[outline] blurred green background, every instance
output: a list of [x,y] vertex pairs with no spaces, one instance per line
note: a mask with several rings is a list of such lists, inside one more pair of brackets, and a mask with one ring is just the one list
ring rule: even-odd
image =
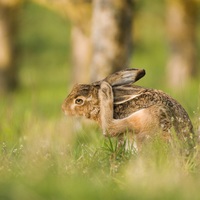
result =
[[[17,199],[122,199],[198,199],[200,194],[199,190],[200,178],[200,159],[199,149],[197,148],[195,154],[186,158],[179,155],[175,149],[171,150],[164,144],[156,141],[153,145],[139,155],[131,151],[124,151],[123,155],[114,148],[115,140],[109,141],[102,136],[100,131],[96,125],[88,126],[84,125],[77,131],[72,130],[72,122],[68,122],[61,110],[61,105],[71,88],[71,81],[72,73],[70,35],[71,25],[69,21],[50,10],[28,1],[20,8],[20,27],[16,42],[19,54],[18,60],[20,87],[15,91],[5,96],[1,96],[0,103],[0,114],[1,118],[0,129],[0,199],[4,200]],[[170,94],[182,104],[188,112],[193,122],[196,132],[200,123],[199,107],[200,103],[200,93],[199,76],[191,81],[183,90],[178,91],[171,88],[166,83],[165,76],[166,72],[165,68],[168,57],[167,43],[165,39],[164,17],[164,1],[157,1],[151,2],[145,1],[137,8],[140,12],[138,16],[140,30],[136,31],[138,35],[131,60],[130,67],[146,69],[147,75],[137,84],[147,87],[161,89]],[[198,26],[198,48],[200,51],[200,26]]]

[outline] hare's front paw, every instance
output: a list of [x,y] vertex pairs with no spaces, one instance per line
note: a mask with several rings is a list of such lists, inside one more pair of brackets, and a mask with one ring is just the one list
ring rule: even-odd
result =
[[101,83],[101,87],[99,92],[99,96],[101,100],[101,101],[105,102],[103,101],[109,101],[113,102],[113,97],[112,88],[108,82],[104,81]]
[[101,125],[103,132],[103,133],[106,137],[109,133],[110,131],[110,126],[112,126],[113,116],[113,95],[112,88],[108,82],[104,81],[101,84],[99,92],[100,106],[100,117]]

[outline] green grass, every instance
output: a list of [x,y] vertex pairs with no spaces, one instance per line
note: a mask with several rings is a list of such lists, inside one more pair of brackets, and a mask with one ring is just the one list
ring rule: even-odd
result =
[[[32,199],[30,200],[57,199],[155,199],[199,199],[200,171],[200,156],[199,147],[188,157],[181,155],[177,146],[169,146],[156,138],[151,142],[138,154],[133,150],[122,148],[117,148],[115,139],[111,140],[104,138],[96,125],[78,127],[74,127],[74,121],[65,117],[61,111],[61,105],[68,92],[71,73],[69,40],[70,36],[70,24],[50,11],[32,4],[28,3],[22,8],[20,24],[21,30],[17,41],[20,52],[19,66],[20,88],[15,92],[0,99],[0,114],[1,118],[0,127],[0,199],[5,200]],[[200,125],[199,118],[200,94],[198,81],[195,81],[180,93],[171,91],[162,80],[166,57],[166,52],[162,39],[164,32],[158,28],[154,30],[155,37],[151,36],[152,26],[145,27],[142,44],[135,50],[131,65],[147,69],[147,76],[138,83],[147,87],[153,87],[167,91],[182,103],[189,112],[196,128]],[[151,11],[161,15],[156,5]],[[140,20],[146,20],[145,16]]]

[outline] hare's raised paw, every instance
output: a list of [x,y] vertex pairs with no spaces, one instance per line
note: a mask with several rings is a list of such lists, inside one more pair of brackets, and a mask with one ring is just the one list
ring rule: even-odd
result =
[[109,101],[113,102],[113,94],[111,85],[107,82],[105,81],[104,80],[101,84],[101,86],[99,92],[99,96],[101,101]]

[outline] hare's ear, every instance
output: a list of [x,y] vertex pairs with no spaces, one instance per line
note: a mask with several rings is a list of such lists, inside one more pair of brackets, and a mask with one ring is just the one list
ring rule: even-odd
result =
[[131,68],[133,69],[127,69],[119,71],[110,75],[101,81],[99,81],[92,84],[96,85],[100,85],[102,81],[106,81],[107,82],[111,85],[114,86],[124,85],[136,82],[138,80],[144,76],[145,74],[145,70],[143,69],[137,69]]
[[140,79],[141,78],[145,75],[145,70],[143,69],[136,69],[132,68],[134,69],[128,69],[122,70],[110,75],[111,76],[106,77],[105,80],[106,81],[112,85],[113,86],[123,85],[133,83]]

